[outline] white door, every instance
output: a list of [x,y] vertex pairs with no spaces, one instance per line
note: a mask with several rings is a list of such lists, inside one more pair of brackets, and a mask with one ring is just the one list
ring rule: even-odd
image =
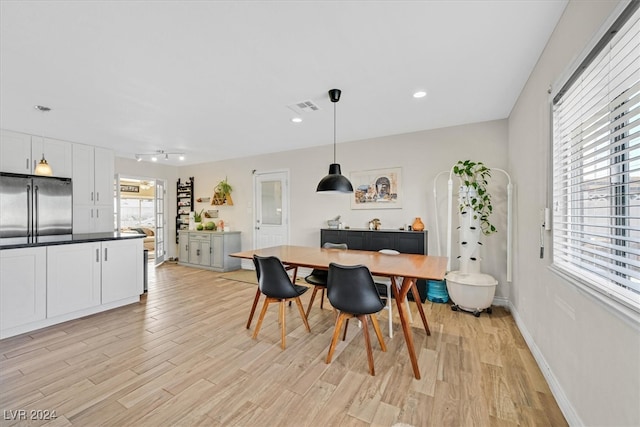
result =
[[254,175],[254,189],[255,199],[254,222],[254,248],[260,248],[288,244],[289,240],[289,202],[288,171],[279,171],[275,172],[267,172],[263,173],[257,172]]
[[165,206],[165,180],[156,180],[155,195],[155,266],[159,265],[164,262],[166,253],[165,246],[165,233],[166,229]]

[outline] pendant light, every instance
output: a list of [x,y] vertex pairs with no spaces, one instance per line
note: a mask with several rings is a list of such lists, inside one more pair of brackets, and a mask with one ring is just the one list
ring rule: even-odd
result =
[[352,185],[346,177],[342,175],[340,165],[336,161],[336,103],[340,100],[341,90],[337,89],[331,89],[328,93],[331,101],[334,107],[334,135],[333,139],[334,151],[334,162],[329,167],[329,174],[322,179],[317,186],[317,192],[330,193],[352,193],[353,189]]
[[[36,167],[34,171],[34,175],[49,176],[53,175],[52,169],[45,158],[44,151],[45,144],[44,135],[44,117],[43,115],[42,134],[42,158]],[[51,110],[49,107],[42,106],[40,105],[36,105],[35,108],[43,113],[43,114]]]

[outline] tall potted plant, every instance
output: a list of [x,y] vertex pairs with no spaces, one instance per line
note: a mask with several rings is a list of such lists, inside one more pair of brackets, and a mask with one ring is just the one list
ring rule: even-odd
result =
[[464,160],[457,163],[453,168],[453,174],[457,176],[460,180],[458,201],[460,269],[447,274],[446,278],[448,290],[451,298],[454,302],[452,309],[456,310],[460,308],[473,312],[477,317],[485,308],[489,313],[497,282],[492,276],[482,273],[480,268],[481,260],[480,252],[482,246],[481,239],[482,235],[491,235],[497,231],[496,227],[490,222],[490,217],[493,212],[493,207],[488,189],[489,180],[491,176],[491,170],[482,163],[469,160]]

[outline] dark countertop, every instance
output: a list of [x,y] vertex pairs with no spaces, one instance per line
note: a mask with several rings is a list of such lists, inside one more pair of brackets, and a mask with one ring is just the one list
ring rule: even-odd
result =
[[69,244],[83,243],[105,241],[118,240],[122,240],[134,238],[143,238],[148,237],[144,234],[111,232],[104,232],[102,233],[91,233],[55,236],[46,236],[46,240],[35,243],[27,243],[25,237],[25,241],[21,243],[15,241],[18,239],[6,239],[11,241],[11,243],[4,243],[2,239],[0,239],[0,250],[7,249],[25,248]]

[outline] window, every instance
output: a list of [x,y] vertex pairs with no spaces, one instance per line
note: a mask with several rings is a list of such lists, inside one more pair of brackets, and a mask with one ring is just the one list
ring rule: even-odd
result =
[[628,6],[614,25],[553,99],[553,266],[630,308],[640,311],[640,13],[637,0]]

